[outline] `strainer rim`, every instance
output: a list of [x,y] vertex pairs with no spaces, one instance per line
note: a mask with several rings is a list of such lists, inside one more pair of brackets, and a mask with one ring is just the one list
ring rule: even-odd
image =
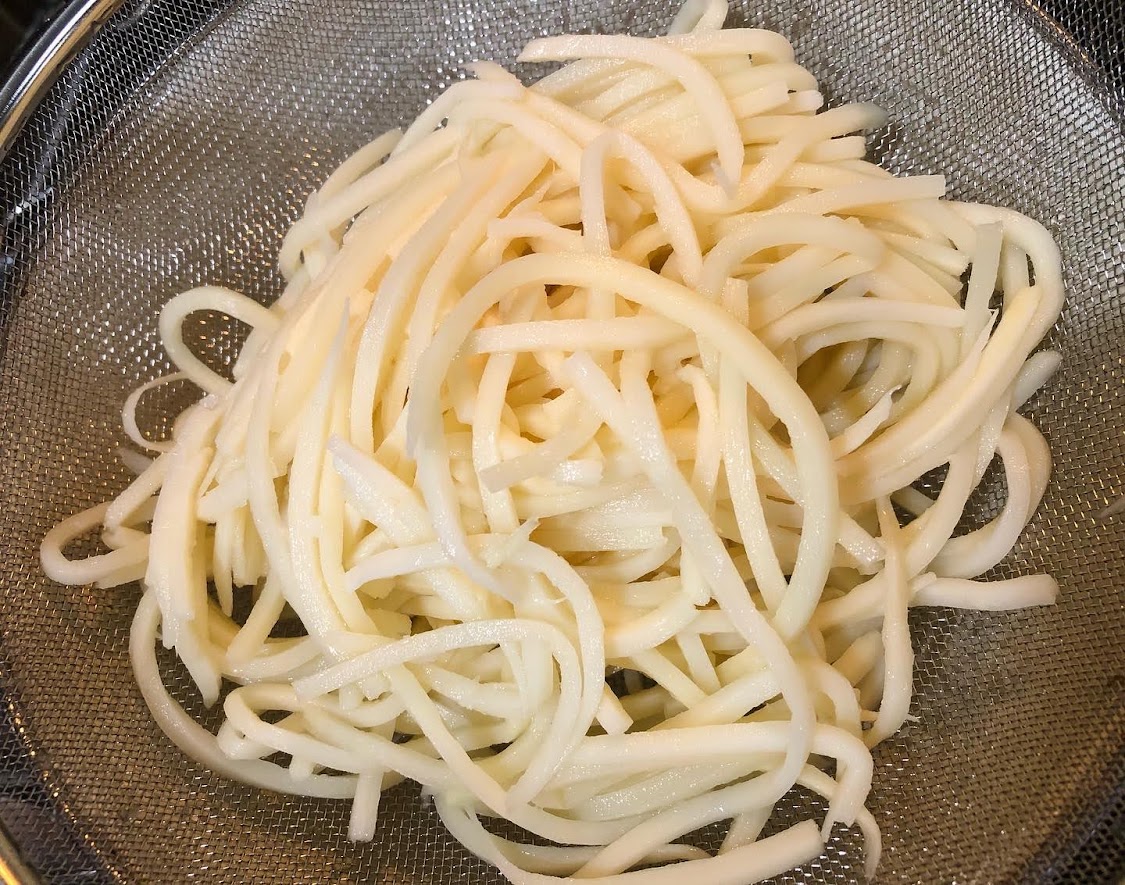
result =
[[123,4],[125,0],[70,0],[48,23],[17,60],[13,69],[0,86],[0,162],[6,157],[27,121],[66,67]]

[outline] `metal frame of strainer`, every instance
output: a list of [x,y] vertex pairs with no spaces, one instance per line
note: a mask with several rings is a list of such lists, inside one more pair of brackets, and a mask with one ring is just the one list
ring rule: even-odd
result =
[[93,35],[122,4],[123,0],[73,0],[59,12],[22,56],[6,82],[0,85],[0,159],[5,155],[25,122],[66,65],[81,49]]

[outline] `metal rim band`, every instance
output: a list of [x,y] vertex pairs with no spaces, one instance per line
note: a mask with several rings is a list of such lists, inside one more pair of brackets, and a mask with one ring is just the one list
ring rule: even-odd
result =
[[67,64],[97,31],[122,4],[124,0],[72,0],[49,23],[27,49],[7,80],[0,88],[0,160],[7,154],[23,125]]

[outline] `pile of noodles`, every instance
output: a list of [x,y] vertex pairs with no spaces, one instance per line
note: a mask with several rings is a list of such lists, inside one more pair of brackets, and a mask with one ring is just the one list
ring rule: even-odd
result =
[[[343,163],[314,195],[280,248],[287,289],[269,309],[225,288],[203,287],[175,297],[161,313],[161,337],[179,372],[205,395],[181,414],[168,441],[146,440],[134,419],[141,388],[125,405],[125,430],[152,458],[120,497],[61,523],[43,542],[43,568],[59,582],[143,585],[130,651],[140,687],[160,726],[185,751],[220,773],[276,791],[352,800],[351,838],[372,838],[381,793],[406,778],[423,785],[453,836],[519,884],[573,877],[639,883],[754,882],[816,857],[834,823],[861,827],[871,870],[879,857],[879,831],[864,805],[873,774],[870,748],[904,725],[912,694],[911,605],[999,609],[1051,603],[1058,588],[1048,576],[976,581],[1010,551],[1043,495],[1051,464],[1044,438],[1016,410],[1055,370],[1057,354],[1033,352],[1063,303],[1057,248],[1040,225],[1008,210],[944,201],[942,176],[895,177],[864,158],[863,130],[882,125],[881,111],[864,103],[820,111],[823,97],[782,36],[759,30],[722,30],[723,3],[689,4],[667,37],[569,36],[532,41],[521,60],[568,63],[529,88],[487,62],[435,101],[405,133],[387,132]],[[230,380],[207,369],[182,340],[184,317],[209,308],[252,327]],[[207,704],[222,703],[226,719],[216,735],[196,724],[166,693],[156,661],[156,643],[175,650]],[[1008,495],[1000,513],[980,529],[954,537],[967,500],[994,458],[1002,460]],[[774,807],[798,784],[826,798],[828,814],[762,838]],[[482,826],[481,817],[500,817],[559,847],[508,842]],[[678,840],[720,820],[730,828],[714,856]],[[96,528],[109,552],[72,562],[63,547]],[[947,466],[936,498],[911,488],[922,475]]]

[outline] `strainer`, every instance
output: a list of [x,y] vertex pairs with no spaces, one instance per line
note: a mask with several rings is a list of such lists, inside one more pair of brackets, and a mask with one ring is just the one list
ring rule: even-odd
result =
[[[6,851],[12,876],[58,883],[492,883],[499,876],[452,841],[415,790],[403,786],[383,801],[380,832],[372,845],[348,844],[344,803],[274,796],[222,780],[184,759],[152,723],[132,679],[125,651],[136,592],[64,588],[42,576],[35,551],[49,525],[118,491],[127,479],[116,458],[120,403],[135,384],[168,369],[155,329],[158,307],[175,292],[203,282],[219,282],[268,301],[280,290],[275,251],[308,192],[372,133],[407,121],[478,57],[509,61],[531,36],[576,31],[655,33],[675,12],[668,0],[239,0],[82,0],[64,13],[0,99],[0,206],[4,217],[0,296],[0,818],[16,849]],[[783,32],[833,100],[875,100],[893,120],[872,144],[881,161],[897,171],[948,173],[953,196],[1011,206],[1046,223],[1062,246],[1070,300],[1053,338],[1066,357],[1060,376],[1030,404],[1056,455],[1056,475],[1039,512],[998,576],[1047,570],[1061,583],[1061,601],[1052,609],[998,614],[934,610],[911,617],[917,656],[915,722],[878,749],[871,807],[883,829],[886,852],[878,881],[912,883],[1115,882],[1125,869],[1125,518],[1097,517],[1125,488],[1125,14],[1117,1],[1055,0],[1047,5],[1087,48],[1089,56],[1031,0],[756,0],[735,8],[733,18]],[[836,883],[857,880],[863,865],[857,837],[837,829],[824,856],[780,881]],[[192,344],[221,366],[238,346],[219,317],[192,326]],[[975,498],[969,521],[986,519],[1004,490],[998,477]],[[175,403],[146,400],[145,421],[158,430]],[[90,32],[93,37],[48,90],[43,85]],[[172,686],[191,709],[187,681],[170,670]]]

